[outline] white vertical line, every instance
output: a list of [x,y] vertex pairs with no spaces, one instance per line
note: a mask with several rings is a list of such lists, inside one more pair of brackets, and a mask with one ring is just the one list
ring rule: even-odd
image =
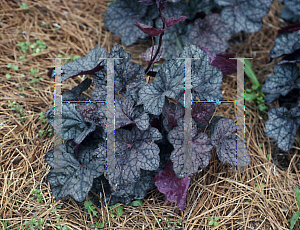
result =
[[111,59],[107,59],[107,96],[106,100],[107,106],[107,114],[106,112],[107,118],[107,171],[110,172],[115,172],[115,161],[114,157],[115,153],[115,108],[114,87],[114,60],[113,58]]
[[244,153],[241,153],[237,151],[243,151],[236,147],[237,150],[236,155],[237,153],[236,158],[239,154],[239,156],[245,156],[246,147],[245,138],[245,110],[244,91],[244,59],[253,59],[251,58],[236,58],[237,60],[237,91],[236,110],[237,122],[236,124],[238,129],[237,130],[237,138],[239,138],[243,140],[244,144]]
[[62,134],[62,97],[61,92],[62,88],[61,69],[61,59],[59,58],[55,58],[55,80],[54,101],[54,151],[54,163],[55,167],[54,168],[54,172],[60,172],[63,170],[62,167],[62,151],[61,146],[59,146]]
[[186,58],[185,61],[185,83],[184,104],[185,109],[184,126],[184,172],[189,172],[193,170],[192,157],[192,138],[191,134],[192,130],[192,117],[191,112],[192,106],[191,87],[192,89],[191,76],[191,58]]

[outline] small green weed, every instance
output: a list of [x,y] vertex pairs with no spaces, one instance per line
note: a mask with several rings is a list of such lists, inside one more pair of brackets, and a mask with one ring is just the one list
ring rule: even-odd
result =
[[0,222],[1,224],[1,229],[8,229],[9,227],[9,221],[7,220],[3,221],[5,222]]
[[244,61],[245,65],[245,72],[246,74],[253,84],[252,89],[245,89],[245,100],[248,101],[255,101],[257,104],[260,111],[264,111],[269,108],[265,104],[264,98],[264,94],[261,92],[262,86],[258,80],[252,68],[251,62],[249,60],[245,59]]
[[40,41],[41,40],[36,40],[36,42],[30,45],[30,49],[31,47],[32,49],[33,54],[41,52],[45,49],[47,48],[47,47],[44,42]]
[[[165,227],[165,229],[172,230],[175,228],[176,230],[176,228],[180,228],[182,227],[181,224],[182,219],[180,216],[180,220],[174,221],[170,221],[166,218],[164,218],[164,222],[169,225],[167,226],[169,227]],[[155,220],[157,221],[155,222],[159,223],[163,220],[159,218]],[[170,226],[173,225],[174,225],[174,228]]]
[[216,227],[220,224],[218,222],[219,218],[220,217],[214,217],[216,218],[210,217],[208,217],[209,223],[208,223],[210,226],[213,225]]
[[300,214],[300,192],[298,188],[295,188],[295,195],[297,202],[298,207],[298,211],[296,212],[295,212],[290,221],[290,230],[292,230],[293,229],[295,224],[299,218]]
[[32,75],[34,78],[35,76],[35,78],[31,80],[28,84],[32,86],[35,86],[35,84],[44,79],[42,77],[38,77],[37,72],[38,74],[39,70],[34,70],[36,69],[31,68],[30,75]]
[[132,201],[129,205],[136,207],[139,206],[143,204],[143,200],[134,200],[136,201]]
[[20,9],[27,9],[28,7],[29,6],[25,3],[23,1],[20,7]]
[[32,193],[33,197],[30,198],[32,199],[37,199],[38,203],[42,203],[43,202],[42,199],[42,194],[39,189],[35,189],[31,191],[31,195]]
[[182,46],[177,36],[176,32],[174,33],[175,35],[177,44],[179,47],[182,53],[183,49]]
[[262,193],[265,194],[265,191],[262,189],[261,188],[265,186],[264,182],[263,184],[262,182],[260,185],[257,183],[255,183],[256,188],[263,190],[262,191]]
[[24,56],[19,56],[20,61],[25,61],[26,59],[26,57]]
[[35,40],[37,41],[32,44],[29,43],[31,42],[19,42],[17,45],[23,53],[27,53],[27,51],[29,50],[29,46],[32,50],[32,53],[35,54],[41,52],[45,49],[47,48],[46,44],[43,42],[39,40]]
[[69,56],[68,55],[65,59],[61,54],[58,54],[57,57],[59,58],[63,58],[62,61],[62,62],[67,63],[73,61],[74,61],[80,57],[79,55]]
[[98,212],[96,211],[94,206],[93,205],[92,207],[93,203],[89,201],[85,201],[84,204],[85,208],[87,209],[89,214],[92,213],[93,216],[98,218]]
[[[97,207],[94,207],[92,202],[88,201],[85,201],[84,204],[85,208],[87,209],[89,214],[92,213],[92,217],[93,216],[98,218],[98,212],[94,209]],[[93,224],[91,224],[92,229],[93,227],[94,229],[95,230],[96,230],[104,228],[104,223],[101,223],[97,222]]]
[[47,122],[47,118],[45,117],[43,112],[40,112],[39,119],[40,119],[42,123],[46,123]]
[[124,206],[119,203],[114,204],[116,205],[110,206],[108,208],[110,213],[110,217],[113,218],[116,216],[112,213],[115,213],[119,216],[121,216],[123,213]]
[[104,227],[104,223],[101,223],[97,222],[93,224],[91,224],[91,226],[94,230],[103,229]]
[[19,229],[24,230],[30,230],[41,229],[43,228],[42,224],[44,223],[44,219],[40,217],[37,221],[35,217],[29,222],[27,221],[24,222],[25,227],[23,226]]
[[19,67],[17,65],[9,63],[7,66],[7,68],[11,68],[11,69],[16,71],[17,69],[18,71]]
[[17,45],[23,53],[27,53],[27,52],[29,49],[30,43],[26,41],[27,42],[19,42]]
[[[17,65],[9,63],[7,66],[7,68],[13,70],[13,71],[17,71],[19,68]],[[8,73],[6,73],[5,77],[7,78],[5,79],[10,79],[11,77],[12,76]]]
[[14,102],[8,101],[9,103],[8,107],[11,107],[11,110],[14,110],[18,112],[19,113],[15,113],[14,115],[22,119],[19,121],[24,122],[26,121],[26,113],[24,113],[22,112],[22,108],[18,105],[16,105],[16,100],[12,101]]

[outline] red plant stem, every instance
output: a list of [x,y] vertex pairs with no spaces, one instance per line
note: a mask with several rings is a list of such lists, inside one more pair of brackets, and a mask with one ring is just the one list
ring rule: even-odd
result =
[[[156,52],[154,56],[150,61],[148,66],[146,70],[145,69],[145,73],[146,75],[152,65],[160,50],[162,42],[162,37],[164,34],[164,32],[160,34],[159,42],[157,51]],[[162,13],[160,9],[159,8],[159,12],[163,23],[163,29],[165,29],[165,21],[162,15]],[[153,37],[152,38],[153,40]]]

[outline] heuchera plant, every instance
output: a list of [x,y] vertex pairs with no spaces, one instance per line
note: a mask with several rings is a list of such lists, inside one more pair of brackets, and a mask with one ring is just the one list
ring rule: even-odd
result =
[[[212,117],[217,104],[212,101],[219,101],[223,99],[221,90],[223,74],[236,72],[236,61],[229,60],[234,54],[219,54],[215,58],[208,49],[201,49],[193,44],[185,46],[179,58],[200,58],[192,61],[192,97],[194,101],[197,97],[204,103],[192,103],[192,164],[188,172],[184,170],[184,119],[185,115],[184,100],[185,67],[183,59],[171,59],[166,61],[155,71],[149,71],[154,62],[158,61],[163,54],[161,47],[163,34],[179,22],[186,20],[185,15],[177,18],[164,18],[162,13],[166,8],[166,0],[140,0],[148,5],[156,5],[163,24],[162,29],[156,29],[150,25],[146,25],[144,20],[135,22],[134,26],[143,32],[153,37],[159,36],[159,44],[148,51],[144,58],[150,63],[145,70],[140,64],[131,63],[131,55],[127,53],[118,45],[114,46],[111,52],[107,54],[105,49],[97,46],[86,55],[62,66],[62,81],[81,74],[91,75],[93,79],[87,78],[71,90],[63,94],[63,101],[87,101],[91,99],[81,95],[92,83],[96,86],[91,96],[93,100],[99,103],[62,103],[62,123],[61,138],[67,140],[66,144],[59,145],[60,152],[54,155],[54,150],[49,151],[44,159],[53,168],[47,177],[53,194],[58,200],[69,194],[79,203],[85,199],[91,189],[99,192],[104,190],[106,197],[106,202],[113,204],[120,202],[127,204],[133,199],[141,199],[146,196],[147,190],[152,189],[156,186],[160,191],[166,195],[166,199],[177,204],[180,209],[184,209],[191,175],[198,171],[199,167],[204,168],[209,164],[212,149],[216,147],[217,154],[221,162],[228,163],[233,166],[244,166],[249,165],[251,161],[243,142],[236,138],[236,126],[233,120],[222,117]],[[115,171],[107,171],[106,115],[107,79],[107,62],[106,58],[123,58],[114,60],[115,88]],[[50,123],[54,127],[54,107],[52,107],[45,113]],[[151,74],[155,77],[153,82],[146,84],[145,74]],[[61,170],[57,172],[55,162],[60,159]],[[210,137],[203,131],[210,127]],[[48,76],[54,77],[55,72],[51,69]],[[140,13],[144,12],[144,6],[139,4]]]
[[[164,35],[161,43],[160,37],[156,37],[155,42],[159,44],[165,49],[164,58],[166,60],[172,58],[178,57],[182,51],[182,47],[191,44],[208,48],[214,56],[219,53],[225,52],[228,47],[228,41],[234,33],[238,33],[242,31],[249,33],[258,32],[262,27],[262,17],[268,14],[271,5],[273,0],[191,0],[170,0],[152,1],[139,1],[147,4],[140,4],[132,0],[116,0],[114,3],[110,4],[106,12],[104,21],[106,28],[113,33],[121,36],[121,40],[124,45],[129,46],[136,42],[138,38],[144,39],[151,34],[146,34],[133,25],[145,24],[149,29],[152,25],[159,29],[152,31],[154,37],[164,30]],[[168,19],[175,18],[177,19],[184,15],[188,18],[185,20],[181,20],[169,29],[163,28],[163,22],[161,16]],[[287,5],[294,0],[286,1]],[[157,7],[161,8],[161,12],[157,11]],[[170,25],[166,21],[166,28]],[[159,6],[164,5],[163,9]]]
[[283,96],[286,98],[291,98],[292,103],[281,103],[282,107],[269,110],[268,115],[269,119],[265,124],[265,133],[268,137],[273,138],[280,149],[284,151],[289,151],[293,145],[297,130],[300,124],[300,99],[296,95],[300,88],[300,81],[299,68],[296,63],[300,63],[300,23],[281,28],[278,32],[279,34],[275,40],[274,46],[270,52],[270,57],[271,59],[283,56],[283,58],[274,69],[273,74],[267,78],[262,88],[262,92],[268,93],[265,97],[265,102],[270,103]]

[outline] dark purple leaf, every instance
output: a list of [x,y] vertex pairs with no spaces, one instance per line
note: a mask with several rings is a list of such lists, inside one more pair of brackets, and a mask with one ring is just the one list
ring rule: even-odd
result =
[[166,199],[170,202],[177,202],[177,205],[179,209],[183,211],[185,207],[186,199],[187,194],[190,182],[190,178],[188,177],[182,178],[178,178],[175,173],[172,166],[172,162],[168,161],[165,166],[165,169],[161,171],[155,176],[154,180],[155,184],[160,192],[164,194],[165,194]]
[[218,14],[205,15],[207,16],[203,19],[199,18],[195,20],[194,26],[191,30],[189,35],[189,39],[191,43],[196,45],[200,47],[205,47],[209,49],[214,55],[221,52],[225,52],[228,47],[227,39],[228,41],[231,36],[231,30],[229,25],[221,20],[221,16]]
[[[205,133],[201,133],[197,135],[197,126],[194,120],[192,120],[192,134],[191,132],[192,140],[192,165],[186,166],[184,165],[185,162],[184,157],[185,152],[184,145],[184,138],[185,134],[184,129],[184,119],[180,118],[178,121],[178,125],[169,132],[168,137],[169,142],[173,145],[174,149],[171,154],[170,160],[174,163],[173,167],[177,175],[177,176],[181,178],[197,172],[199,167],[204,168],[208,165],[211,157],[211,153],[210,152],[213,147],[208,137]],[[184,171],[185,167],[188,168],[188,171]]]
[[234,53],[222,53],[216,54],[216,57],[214,57],[214,56],[208,48],[204,47],[199,47],[203,50],[209,55],[210,59],[210,64],[215,66],[219,69],[221,70],[223,75],[230,75],[233,73],[237,73],[237,60],[235,59],[230,59],[233,58],[237,55]]
[[132,23],[138,22],[147,25],[150,23],[149,27],[153,25],[152,19],[144,17],[147,11],[147,7],[145,4],[130,0],[116,0],[116,2],[110,4],[105,14],[104,22],[106,27],[110,31],[115,34],[121,35],[121,40],[124,45],[129,46],[136,42],[138,38],[145,39],[148,35],[143,32]]
[[148,26],[138,22],[134,22],[136,23],[132,23],[136,26],[142,31],[147,34],[151,36],[152,37],[158,36],[159,35],[165,31],[165,29],[157,29],[152,26]]
[[[151,56],[152,58],[155,54],[157,50],[158,46],[159,45],[155,45],[153,49],[153,50],[152,52],[152,47],[147,49],[145,53],[142,53],[142,55],[144,59],[144,61],[150,62],[151,60]],[[159,62],[163,57],[165,52],[164,48],[160,48],[160,50],[158,54],[153,62],[154,63]],[[147,74],[149,75],[149,71]]]
[[276,144],[281,150],[285,151],[289,151],[293,145],[296,134],[297,129],[300,124],[300,108],[298,107],[293,108],[289,110],[284,107],[280,107],[282,108],[274,108],[269,110],[268,115],[268,120],[265,124],[265,134],[269,137],[274,139],[276,143]]
[[287,63],[289,64],[283,64],[279,66],[275,66],[273,74],[267,78],[261,90],[263,92],[271,94],[276,94],[276,95],[280,94],[284,96],[286,96],[292,89],[296,88],[300,88],[300,79],[298,78],[299,74],[299,69],[296,64],[291,64]]
[[[62,72],[61,76],[62,80],[62,82],[66,80],[71,77],[74,77],[78,75],[89,74],[91,75],[98,71],[99,71],[104,68],[104,61],[100,59],[102,58],[106,58],[107,57],[107,53],[105,48],[100,48],[102,47],[98,46],[94,48],[84,57],[81,57],[77,59],[73,62],[64,64],[61,68]],[[55,75],[55,71],[53,71],[49,70],[48,74],[52,77],[56,76]],[[54,67],[53,70],[55,70]]]
[[238,33],[242,31],[249,33],[258,32],[262,27],[263,23],[261,18],[268,14],[270,7],[271,3],[272,5],[273,0],[254,0],[250,1],[246,0],[215,0],[215,2],[221,6],[226,7],[221,11],[222,16],[222,20],[228,23],[233,31],[233,33]]
[[180,21],[184,21],[187,17],[183,16],[179,17],[178,19],[172,18],[168,18],[166,21],[166,26],[169,27],[173,26],[174,25]]
[[274,46],[273,47],[270,52],[270,57],[272,58],[276,58],[281,56],[285,54],[290,54],[294,52],[299,49],[300,49],[300,31],[296,31],[296,32],[281,34],[277,37],[276,37]]
[[142,2],[146,4],[147,5],[151,5],[156,4],[156,0],[139,0],[139,2]]
[[[95,154],[93,148],[86,148],[80,153],[81,157],[81,162],[78,161],[72,154],[68,153],[65,145],[60,145],[56,147],[61,150],[54,153],[53,149],[49,151],[46,155],[45,159],[48,164],[53,168],[47,176],[47,179],[51,186],[51,189],[53,194],[57,200],[61,199],[67,195],[71,195],[76,201],[81,202],[83,201],[91,188],[92,187],[93,179],[103,174],[105,167],[105,157],[101,157]],[[59,165],[55,165],[55,161],[59,161]]]
[[153,82],[148,84],[139,91],[139,100],[138,104],[143,104],[145,111],[155,115],[160,115],[165,102],[165,97],[171,98],[175,98],[180,92],[184,90],[184,64],[182,60],[170,60],[165,62],[161,65],[159,70]]
[[237,55],[234,53],[227,53],[221,54],[222,53],[216,55],[216,56],[212,61],[211,59],[211,64],[215,66],[222,71],[223,75],[230,75],[234,73],[237,73],[237,60],[235,59],[231,59],[229,58],[233,58]]
[[192,106],[192,117],[195,121],[199,122],[199,123],[204,125],[204,127],[208,125],[209,123],[209,121],[215,110],[215,106],[214,103],[196,103],[194,102]]
[[242,140],[236,137],[235,133],[237,128],[233,120],[226,118],[219,118],[221,119],[216,119],[216,123],[214,125],[213,131],[211,139],[211,143],[217,148],[217,153],[219,160],[223,163],[228,163],[233,166],[246,166],[250,164],[251,160],[246,148],[244,148],[244,144]]
[[278,34],[287,33],[295,32],[296,31],[300,30],[300,23],[296,23],[298,24],[293,24],[282,28],[278,30]]
[[183,106],[179,103],[175,104],[170,102],[167,100],[162,112],[164,117],[163,122],[164,127],[168,132],[176,126],[177,126],[177,123],[178,119],[184,117],[185,111]]
[[156,4],[157,8],[161,10],[162,11],[166,10],[165,9],[165,6],[167,2],[171,2],[175,3],[181,1],[179,0],[139,0],[139,2],[143,2],[147,5],[151,5]]

